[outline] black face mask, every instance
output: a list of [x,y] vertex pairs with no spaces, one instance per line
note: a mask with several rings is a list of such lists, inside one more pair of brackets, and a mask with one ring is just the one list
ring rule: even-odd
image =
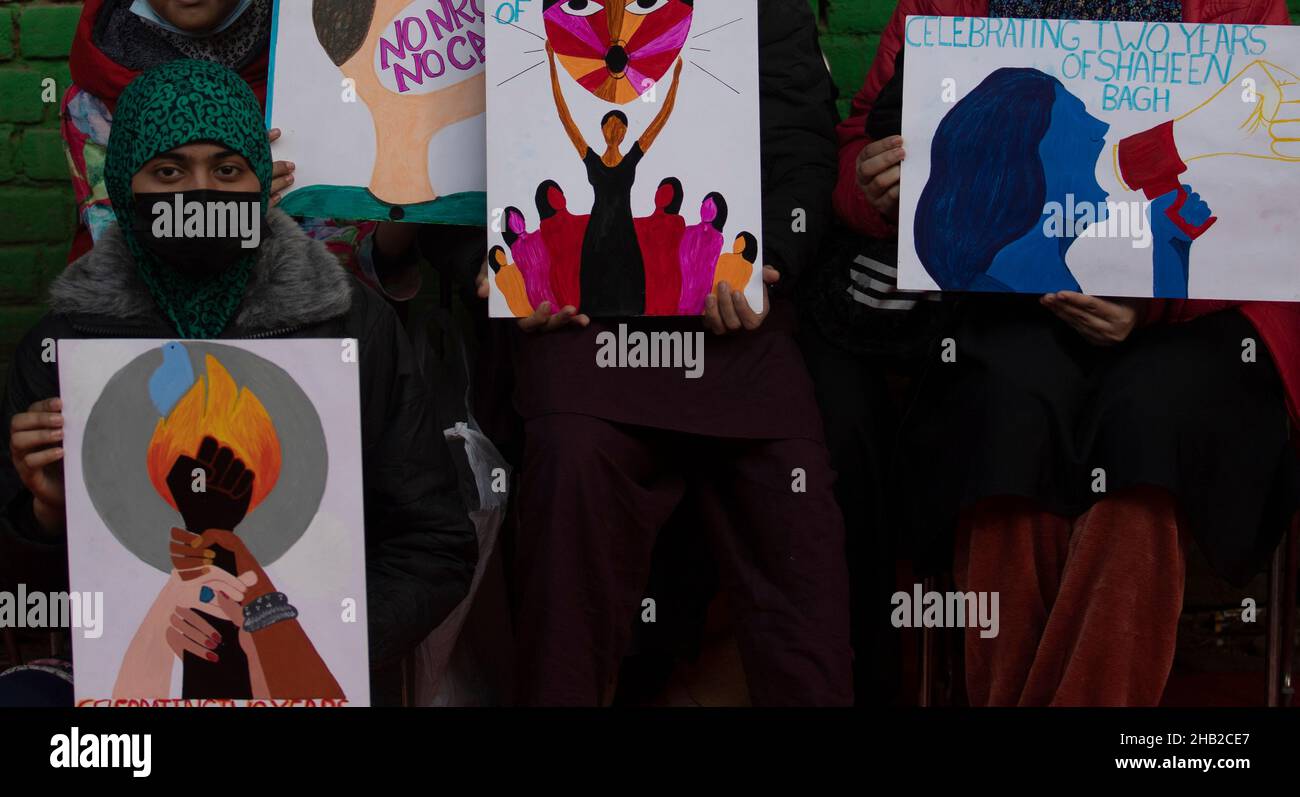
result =
[[217,276],[235,265],[244,257],[255,253],[268,232],[260,193],[223,191],[203,189],[181,192],[135,194],[134,234],[141,246],[166,266],[190,278],[201,279]]

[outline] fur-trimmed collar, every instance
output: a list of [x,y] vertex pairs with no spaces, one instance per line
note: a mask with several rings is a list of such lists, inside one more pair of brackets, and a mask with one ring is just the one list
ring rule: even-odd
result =
[[[336,257],[322,243],[307,236],[292,218],[277,209],[267,214],[271,234],[261,243],[257,260],[232,326],[247,334],[286,328],[295,328],[332,319],[345,314],[352,305],[351,279]],[[105,231],[92,250],[69,266],[50,288],[50,309],[62,315],[111,319],[116,323],[156,323],[162,318],[158,307],[138,272],[122,231],[114,224]]]

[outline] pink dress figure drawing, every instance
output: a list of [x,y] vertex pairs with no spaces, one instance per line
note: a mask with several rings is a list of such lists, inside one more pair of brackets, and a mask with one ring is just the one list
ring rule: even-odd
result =
[[701,223],[685,228],[679,251],[682,277],[681,291],[678,311],[681,316],[697,316],[703,313],[707,297],[711,291],[715,269],[724,244],[723,230],[727,219],[727,204],[721,194],[714,192],[705,197],[700,210]]
[[552,311],[557,311],[562,307],[556,300],[551,281],[551,258],[540,232],[527,232],[525,216],[516,208],[510,207],[505,210],[505,229],[503,237],[510,248],[512,256],[523,277],[529,302],[535,308],[539,308],[543,302],[549,302]]

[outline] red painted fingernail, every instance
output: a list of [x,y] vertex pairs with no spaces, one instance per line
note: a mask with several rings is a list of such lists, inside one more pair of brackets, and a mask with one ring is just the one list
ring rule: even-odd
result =
[[206,656],[208,660],[215,663],[219,661],[219,657],[214,653],[208,652]]
[[218,642],[210,639],[203,644],[210,649],[214,649],[218,646]]

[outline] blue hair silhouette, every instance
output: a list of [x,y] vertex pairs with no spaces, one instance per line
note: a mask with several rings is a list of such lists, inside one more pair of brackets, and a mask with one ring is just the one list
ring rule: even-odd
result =
[[985,272],[1001,249],[1024,235],[1042,217],[1047,183],[1038,148],[1049,128],[1059,80],[1033,68],[1002,68],[993,72],[946,114],[937,128],[932,146],[930,176],[920,198],[914,220],[915,247],[921,263],[942,290],[967,290],[976,278]]

